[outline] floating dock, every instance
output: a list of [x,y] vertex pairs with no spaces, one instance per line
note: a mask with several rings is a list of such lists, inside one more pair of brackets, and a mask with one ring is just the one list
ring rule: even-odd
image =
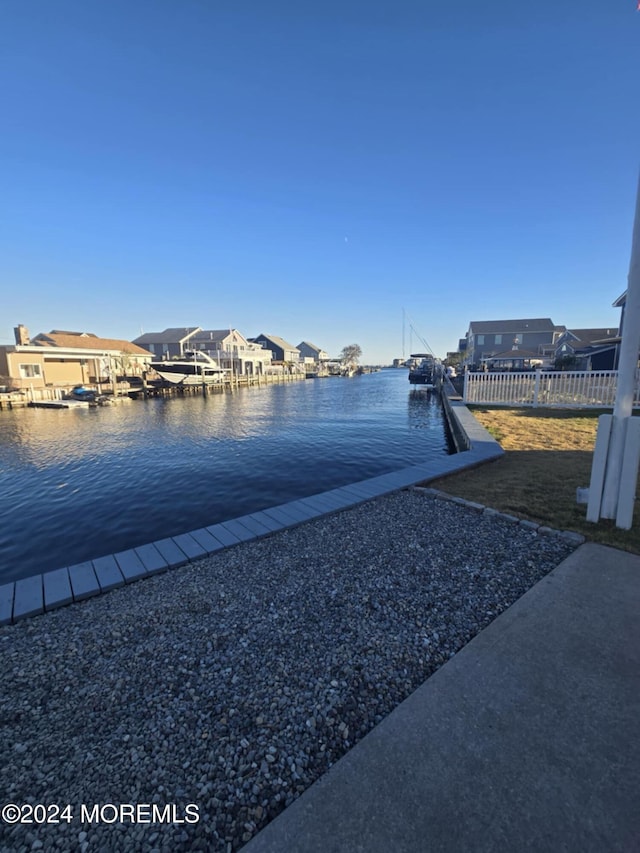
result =
[[28,403],[29,407],[62,409],[81,408],[89,408],[90,404],[89,402],[73,400],[62,399],[58,400],[36,400]]

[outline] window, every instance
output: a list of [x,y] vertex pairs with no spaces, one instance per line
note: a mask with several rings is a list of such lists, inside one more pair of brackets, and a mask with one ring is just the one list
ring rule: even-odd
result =
[[477,345],[484,345],[485,341],[485,336],[483,335],[477,335]]
[[20,364],[19,366],[20,374],[21,378],[25,379],[34,378],[41,378],[41,368],[39,364],[28,363],[26,364]]
[[514,336],[514,344],[518,345],[522,343],[522,335],[518,334]]
[[502,335],[500,334],[496,334],[495,337],[495,344],[502,344]]

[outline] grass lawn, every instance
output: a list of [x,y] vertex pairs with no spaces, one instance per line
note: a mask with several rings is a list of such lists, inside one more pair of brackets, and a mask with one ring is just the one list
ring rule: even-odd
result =
[[589,486],[598,415],[603,413],[597,410],[511,409],[469,406],[475,417],[499,442],[505,451],[505,457],[474,469],[430,482],[430,486],[460,497],[556,528],[577,531],[589,539],[640,554],[640,512],[636,506],[632,530],[624,531],[616,528],[614,521],[604,520],[594,524],[586,522],[586,505],[576,504],[576,487]]

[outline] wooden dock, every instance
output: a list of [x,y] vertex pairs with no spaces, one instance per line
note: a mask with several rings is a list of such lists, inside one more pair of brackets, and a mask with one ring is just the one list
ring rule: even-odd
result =
[[233,375],[223,382],[213,382],[198,384],[183,385],[170,383],[163,380],[149,380],[139,387],[130,389],[127,395],[133,399],[152,397],[187,396],[204,396],[226,392],[232,392],[244,387],[261,387],[265,385],[286,383],[305,379],[305,373],[284,374],[252,375]]
[[[0,393],[0,410],[7,409],[30,407],[47,408],[86,408],[90,405],[96,405],[100,403],[65,398],[65,394],[71,393],[72,388],[59,386]],[[106,399],[117,400],[124,399],[120,396],[112,398],[110,394]]]
[[[244,387],[260,387],[264,385],[286,383],[305,379],[305,373],[277,373],[264,375],[231,375],[222,383],[208,383],[183,386],[169,383],[162,380],[149,380],[131,388],[128,382],[118,386],[116,394],[105,394],[99,386],[86,386],[95,391],[98,405],[102,402],[119,402],[142,397],[153,397],[207,395],[214,393],[231,392]],[[0,410],[18,408],[29,406],[47,408],[68,408],[85,407],[94,403],[89,404],[83,401],[68,400],[63,397],[72,390],[71,386],[50,387],[17,391],[0,392]]]
[[27,406],[29,401],[25,394],[18,392],[4,392],[0,394],[0,410],[5,409],[21,408]]

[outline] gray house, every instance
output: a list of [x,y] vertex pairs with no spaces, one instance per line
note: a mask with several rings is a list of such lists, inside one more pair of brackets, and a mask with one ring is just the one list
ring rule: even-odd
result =
[[329,360],[329,356],[327,352],[314,344],[307,341],[302,341],[297,348],[299,350],[300,354],[303,359],[311,358],[314,362],[319,363],[319,362]]
[[272,353],[257,343],[252,343],[247,339],[236,329],[226,329],[220,330],[198,330],[190,340],[194,349],[204,351],[217,361],[221,367],[230,370],[237,375],[264,375],[271,364],[272,358]]
[[191,340],[196,333],[202,331],[200,327],[180,327],[166,329],[162,332],[154,332],[146,333],[135,339],[133,343],[151,352],[159,359],[179,358],[184,355],[184,351],[192,348]]
[[250,340],[261,345],[272,352],[273,360],[277,362],[294,362],[297,364],[300,360],[300,350],[280,337],[272,335],[261,334]]
[[564,359],[573,364],[573,369],[582,370],[608,370],[617,368],[618,347],[620,340],[617,329],[611,328],[598,328],[594,329],[569,329],[561,335],[556,344],[555,353],[556,362]]
[[563,326],[557,326],[548,318],[531,318],[531,319],[471,321],[466,337],[466,348],[464,364],[478,368],[489,359],[502,354],[507,350],[516,348],[544,356],[551,356],[555,344],[560,335],[567,329]]

